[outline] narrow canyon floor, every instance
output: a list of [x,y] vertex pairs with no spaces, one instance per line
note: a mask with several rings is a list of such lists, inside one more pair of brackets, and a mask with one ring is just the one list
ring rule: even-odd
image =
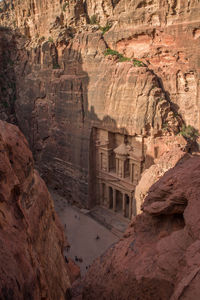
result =
[[[52,191],[51,190],[51,194],[54,200],[55,209],[64,228],[67,239],[70,245],[70,249],[65,248],[64,255],[68,258],[73,259],[80,268],[82,277],[86,273],[89,267],[96,258],[100,256],[112,245],[117,242],[122,235],[128,225],[128,220],[121,218],[117,215],[113,214],[111,212],[101,209],[103,208],[96,209],[90,212],[85,210],[81,210],[75,206],[70,205],[65,198],[64,198]],[[105,220],[105,226],[102,225],[103,221],[101,220]],[[75,260],[76,256],[80,261]],[[105,227],[111,227],[109,229]]]

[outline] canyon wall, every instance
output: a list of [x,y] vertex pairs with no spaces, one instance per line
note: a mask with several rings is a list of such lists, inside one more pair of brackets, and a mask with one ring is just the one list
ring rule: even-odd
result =
[[16,123],[15,109],[16,91],[16,79],[14,67],[14,63],[16,56],[16,51],[15,42],[11,34],[10,29],[0,28],[0,119],[7,121],[11,123]]
[[71,285],[71,274],[66,264],[62,253],[65,241],[62,228],[58,220],[54,209],[53,202],[44,182],[39,176],[35,169],[32,154],[28,147],[28,144],[24,136],[16,126],[0,121],[0,242],[1,246],[0,251],[0,299],[4,300],[9,299],[53,299],[69,299],[68,290]]
[[[125,135],[137,136],[144,148],[142,171],[154,163],[154,159],[159,157],[167,147],[166,136],[173,136],[178,133],[183,123],[200,129],[199,118],[199,49],[200,29],[199,14],[200,4],[198,0],[182,1],[155,0],[135,1],[126,0],[78,1],[73,0],[65,1],[14,1],[7,1],[7,6],[1,5],[0,22],[2,26],[11,28],[18,59],[15,64],[16,85],[15,114],[19,125],[29,142],[38,166],[42,175],[48,183],[74,201],[79,201],[85,206],[95,205],[95,179],[93,155],[93,146],[91,142],[92,129],[97,127],[112,132],[119,132]],[[105,51],[109,48],[118,51],[126,58],[135,59],[135,63],[118,59],[111,55],[105,56]],[[157,138],[162,138],[162,142],[157,142]]]
[[199,212],[200,160],[199,156],[192,156],[187,154],[180,161],[149,189],[148,194],[142,207],[143,213],[134,218],[129,228],[122,239],[116,244],[111,246],[104,255],[97,259],[91,267],[86,276],[78,286],[79,290],[74,286],[72,291],[73,299],[98,299],[121,300],[129,299],[134,300],[155,300],[159,299],[166,300],[197,300],[200,296],[200,270],[199,266],[200,258],[199,254],[200,234]]

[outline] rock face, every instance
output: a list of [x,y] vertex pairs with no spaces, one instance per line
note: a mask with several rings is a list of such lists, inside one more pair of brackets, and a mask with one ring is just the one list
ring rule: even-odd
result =
[[[63,193],[74,201],[78,201],[86,206],[96,205],[93,187],[96,185],[94,169],[94,151],[91,138],[93,129],[100,128],[110,132],[139,137],[143,143],[144,155],[141,172],[154,163],[154,159],[159,158],[160,148],[153,148],[155,137],[177,134],[184,121],[199,130],[199,60],[199,8],[200,4],[198,0],[188,1],[150,0],[140,1],[121,0],[115,1],[108,0],[94,1],[89,0],[51,1],[13,1],[7,3],[5,8],[1,2],[2,9],[0,20],[2,25],[18,29],[18,36],[16,42],[17,61],[15,65],[16,79],[16,91],[15,112],[19,126],[29,141],[38,166],[47,183]],[[114,49],[130,59],[135,59],[135,64],[129,61],[118,61],[115,56],[104,56],[107,48]]]
[[200,280],[200,258],[199,254],[200,236],[199,210],[200,176],[200,157],[187,155],[178,162],[174,168],[166,172],[164,176],[151,187],[143,205],[143,213],[135,218],[121,241],[114,245],[101,257],[92,265],[88,273],[82,283],[83,288],[82,299],[118,299],[123,300],[128,299],[155,300],[159,299],[166,300],[196,300],[200,298],[200,292],[199,288]]
[[71,285],[70,273],[66,266],[62,253],[64,245],[64,235],[54,210],[53,203],[45,184],[34,168],[34,162],[26,140],[22,134],[16,126],[0,121],[0,245],[0,299],[4,300],[9,299],[53,299],[68,299],[67,294],[67,290]]
[[135,196],[137,208],[137,213],[141,213],[141,206],[147,194],[150,187],[163,176],[165,172],[174,167],[182,157],[186,154],[186,150],[187,144],[184,138],[180,136],[173,137],[169,136],[170,137],[163,137],[154,139],[154,144],[152,148],[158,148],[163,151],[160,154],[158,159],[155,159],[154,164],[143,172],[140,180],[135,190]]
[[14,106],[16,98],[16,76],[15,72],[14,67],[16,56],[16,44],[12,34],[9,29],[0,28],[0,119],[13,123],[16,123],[15,109]]

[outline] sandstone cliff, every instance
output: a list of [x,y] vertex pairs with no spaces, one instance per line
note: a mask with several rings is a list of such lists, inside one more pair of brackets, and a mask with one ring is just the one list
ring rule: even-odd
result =
[[[29,142],[39,169],[46,182],[73,201],[78,201],[85,206],[97,205],[95,190],[95,141],[92,136],[96,128],[126,136],[136,137],[136,144],[142,144],[141,172],[157,162],[144,176],[137,190],[140,204],[143,200],[150,185],[149,174],[154,173],[152,183],[167,170],[173,167],[184,154],[185,142],[175,137],[184,123],[200,130],[199,113],[200,25],[199,18],[200,2],[196,0],[85,0],[9,0],[0,3],[0,77],[0,118],[12,122],[18,123]],[[170,171],[157,183],[151,189],[143,207],[145,213],[137,217],[122,240],[97,261],[84,281],[83,299],[133,299],[135,294],[140,299],[198,299],[198,269],[195,265],[198,260],[198,205],[197,198],[199,157],[194,157],[178,164],[176,168]],[[21,184],[17,174],[11,189],[18,209],[15,215],[22,229],[21,239],[25,240],[33,233],[34,239],[29,239],[24,253],[30,253],[31,261],[25,256],[16,255],[11,267],[23,259],[28,270],[31,263],[33,270],[26,279],[21,276],[20,282],[5,279],[8,285],[2,293],[16,293],[26,295],[26,287],[32,282],[37,282],[33,297],[62,298],[70,284],[69,278],[61,265],[63,260],[56,249],[49,254],[48,249],[52,247],[53,237],[58,238],[56,225],[48,228],[52,211],[50,202],[37,205],[39,197],[34,196],[34,184],[40,185],[45,189],[36,172],[33,184],[29,173],[20,175],[25,183],[21,189],[12,187]],[[56,255],[56,269],[63,273],[59,290],[55,289],[57,281],[48,270],[53,270],[52,263]],[[42,259],[42,268],[39,268],[38,260],[44,250],[51,262]],[[9,157],[8,166],[16,172],[13,165],[14,159]],[[22,281],[26,280],[23,291],[18,287]],[[20,155],[20,160],[24,161],[23,173],[28,166]],[[38,214],[41,221],[38,226],[35,217]],[[8,240],[17,243],[15,235]],[[49,237],[43,235],[47,230],[51,232]],[[13,291],[8,290],[12,286],[16,287]],[[8,146],[8,156],[12,155]],[[8,182],[13,178],[8,175]],[[10,249],[15,250],[11,243]],[[48,240],[43,244],[43,238]],[[144,189],[145,177],[147,182]],[[47,286],[51,286],[51,293]]]
[[154,160],[155,163],[149,168],[145,170],[142,174],[141,178],[135,190],[135,197],[136,201],[137,211],[139,214],[141,211],[141,206],[144,200],[148,193],[148,191],[152,185],[156,182],[163,176],[165,172],[174,167],[178,162],[186,153],[187,144],[183,137],[179,136],[174,137],[172,136],[164,137],[154,139],[153,148],[158,147],[161,151],[159,158]]
[[[200,298],[200,291],[199,287],[200,281],[200,261],[199,252],[200,238],[199,234],[200,226],[199,220],[200,166],[200,157],[186,155],[177,164],[174,168],[169,171],[158,181],[151,187],[143,205],[143,213],[134,219],[130,227],[125,234],[124,238],[110,248],[105,254],[95,261],[82,283],[82,299],[135,300],[156,300],[160,299],[165,300],[196,300]],[[79,293],[73,292],[74,298]]]
[[[8,26],[13,29],[17,56],[15,67],[16,89],[15,112],[19,126],[29,141],[41,173],[47,182],[73,200],[79,201],[86,206],[95,205],[95,198],[89,197],[94,192],[89,188],[95,185],[93,170],[91,136],[93,128],[100,128],[133,136],[139,137],[144,147],[142,171],[150,166],[159,155],[160,151],[159,147],[154,147],[154,137],[177,134],[184,122],[199,129],[199,49],[200,29],[199,14],[200,4],[198,0],[185,1],[157,0],[134,1],[126,0],[113,1],[109,0],[93,1],[88,0],[50,1],[33,0],[25,1],[14,1],[8,1],[5,8],[2,3],[0,21],[3,26]],[[105,56],[106,49],[111,49],[123,54],[124,60],[119,60],[115,55]],[[127,59],[134,59],[134,63]]]
[[64,245],[64,235],[55,213],[53,203],[45,184],[34,168],[34,162],[26,140],[22,134],[16,126],[0,121],[0,245],[0,299],[4,300],[11,299],[15,300],[22,299],[32,299],[37,300],[46,299],[51,300],[60,299],[68,299],[67,290],[71,284],[70,273],[63,258],[62,252]]

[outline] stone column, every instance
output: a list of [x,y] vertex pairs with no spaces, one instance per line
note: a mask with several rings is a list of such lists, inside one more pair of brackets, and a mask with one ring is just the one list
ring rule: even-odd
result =
[[110,170],[109,165],[109,153],[107,153],[107,172],[111,171]]
[[120,159],[118,159],[119,164],[118,165],[118,175],[121,179],[122,175],[122,160]]
[[113,211],[116,212],[116,189],[113,188]]
[[119,170],[119,162],[118,158],[115,159],[116,163],[116,173],[118,176]]
[[102,154],[99,150],[99,169],[102,170]]
[[125,218],[126,210],[126,195],[127,194],[123,193],[123,215]]
[[133,196],[129,195],[129,219],[131,219],[132,213],[132,197]]
[[130,180],[132,183],[133,173],[132,163],[130,161]]
[[125,178],[125,160],[122,160],[122,178]]

